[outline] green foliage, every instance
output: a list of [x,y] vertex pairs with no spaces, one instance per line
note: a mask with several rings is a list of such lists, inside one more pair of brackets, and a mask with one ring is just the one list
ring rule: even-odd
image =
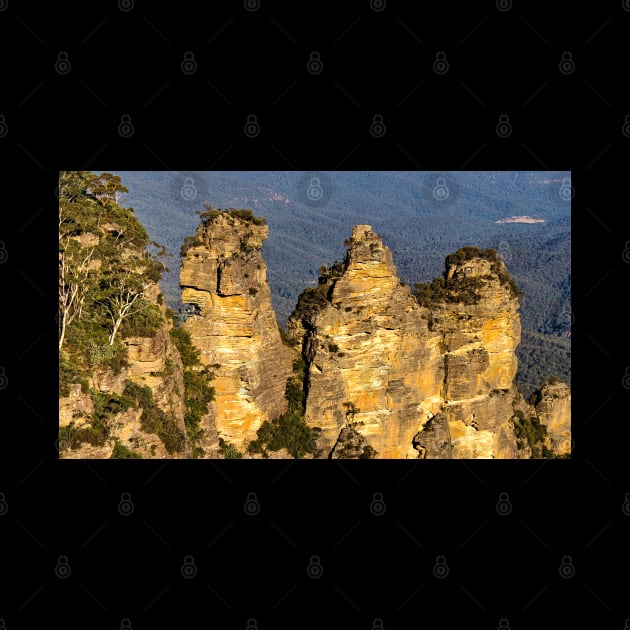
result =
[[329,352],[334,353],[338,353],[339,351],[339,347],[337,344],[331,343],[328,345]]
[[142,299],[137,309],[127,318],[123,320],[120,329],[120,335],[123,337],[154,337],[164,323],[161,311],[158,306],[149,303]]
[[[208,404],[214,399],[215,389],[207,383],[212,378],[212,373],[206,369],[198,369],[201,364],[199,350],[193,345],[190,333],[180,326],[174,326],[170,331],[170,335],[173,342],[180,354],[184,368],[184,392],[186,409],[184,419],[187,434],[192,447],[193,458],[199,457],[204,454],[203,449],[196,444],[203,435],[203,431],[199,426],[201,418],[208,413]],[[218,369],[221,365],[215,364],[211,368]]]
[[226,459],[238,459],[242,458],[242,453],[238,451],[236,447],[222,438],[219,438],[219,453]]
[[119,351],[110,355],[96,348],[106,341],[112,345],[122,326],[122,335],[140,329],[146,333],[155,334],[155,307],[149,308],[141,298],[148,284],[159,282],[164,272],[168,270],[161,260],[166,254],[165,248],[150,240],[145,229],[134,215],[132,209],[119,206],[119,196],[127,191],[119,176],[106,173],[99,175],[83,171],[62,171],[59,180],[59,279],[60,347],[65,344],[71,354],[81,358],[88,351],[90,367],[100,366],[107,360],[112,359],[111,367],[117,372],[125,366],[124,355]]
[[64,427],[59,429],[59,447],[60,451],[71,450],[77,450],[83,443],[87,443],[93,446],[103,446],[108,438],[108,432],[102,427],[86,426],[79,428],[75,427],[74,422],[70,422],[70,424]]
[[120,443],[120,441],[116,440],[110,459],[142,459],[140,454],[130,449],[126,446]]
[[177,426],[174,420],[166,415],[159,407],[153,405],[143,409],[140,420],[143,431],[156,434],[159,437],[168,453],[183,452],[185,444],[185,436]]
[[188,436],[190,441],[193,446],[193,459],[204,452],[203,450],[196,446],[197,442],[203,435],[203,430],[199,426],[201,418],[208,413],[208,404],[214,399],[215,393],[215,389],[208,384],[208,374],[205,370],[199,371],[188,369],[184,371],[185,403],[186,408],[184,420]]
[[184,367],[194,366],[200,364],[200,351],[193,345],[190,333],[180,326],[173,326],[169,332],[171,339],[179,352]]
[[199,244],[199,239],[197,235],[187,236],[184,239],[180,248],[179,254],[181,258],[185,257],[189,249],[194,246]]
[[543,445],[547,430],[545,425],[541,424],[539,420],[536,416],[532,416],[528,421],[521,410],[516,409],[512,417],[512,421],[514,428],[514,432],[517,440],[517,444],[521,449],[526,443],[531,449],[533,458],[543,458]]
[[264,454],[268,451],[277,451],[285,447],[294,459],[301,459],[308,453],[316,454],[318,450],[316,446],[316,442],[319,436],[319,430],[308,426],[301,415],[290,411],[270,421],[265,421],[257,433],[257,439],[248,444],[248,452]]
[[283,344],[291,348],[297,347],[298,342],[289,336],[282,326],[278,326],[278,327]]
[[371,445],[367,444],[364,447],[359,459],[373,459],[377,453],[377,452]]
[[67,397],[70,393],[70,384],[81,382],[83,392],[83,380],[87,386],[87,382],[83,377],[83,371],[71,360],[66,352],[60,350],[59,355],[59,397]]
[[351,417],[353,420],[357,413],[360,413],[360,409],[356,407],[356,405],[352,402],[344,402],[343,405],[346,409],[346,417]]
[[250,209],[237,209],[231,208],[224,210],[212,207],[211,205],[204,203],[204,207],[205,211],[199,213],[203,224],[206,225],[210,223],[220,216],[225,215],[258,225],[266,225],[267,221],[266,218],[256,217]]
[[257,439],[250,442],[247,449],[249,453],[257,453],[267,457],[269,451],[277,451],[284,448],[296,459],[303,458],[307,453],[318,455],[317,442],[322,429],[309,427],[303,419],[305,404],[304,380],[306,367],[302,357],[298,357],[293,362],[294,373],[287,381],[285,396],[288,402],[288,411],[270,422],[266,420],[257,432]]

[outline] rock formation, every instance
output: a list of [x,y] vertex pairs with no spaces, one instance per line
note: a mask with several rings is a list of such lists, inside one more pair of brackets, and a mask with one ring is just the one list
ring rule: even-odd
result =
[[536,414],[541,424],[546,427],[547,433],[545,441],[545,446],[557,455],[564,456],[569,455],[571,451],[571,390],[565,382],[557,382],[544,385],[538,393],[538,401],[535,406]]
[[467,247],[448,257],[444,276],[429,285],[417,285],[414,294],[398,279],[391,253],[368,225],[356,225],[348,242],[345,260],[320,269],[319,285],[303,291],[288,324],[289,335],[300,345],[307,366],[305,420],[309,425],[322,429],[318,445],[328,457],[360,457],[367,445],[375,450],[377,458],[526,458],[532,455],[531,446],[520,436],[524,429],[516,427],[520,419],[538,414],[551,433],[548,448],[560,455],[570,427],[570,412],[565,391],[546,392],[536,410],[526,405],[513,382],[517,367],[515,350],[520,340],[520,327],[518,290],[495,251]]
[[305,421],[322,429],[319,446],[326,452],[339,447],[338,439],[343,428],[353,426],[383,458],[416,457],[411,440],[419,429],[440,407],[440,391],[444,373],[440,347],[441,335],[429,329],[429,321],[407,287],[401,286],[390,251],[368,225],[356,225],[353,231],[345,261],[323,272],[318,288],[303,293],[297,308],[288,322],[289,335],[300,341],[308,367]]
[[182,261],[180,276],[183,303],[193,305],[196,312],[183,325],[200,351],[202,363],[213,369],[215,396],[208,421],[215,424],[218,436],[232,443],[242,451],[249,441],[255,439],[257,430],[265,420],[270,420],[286,411],[287,403],[284,396],[287,380],[292,372],[292,352],[282,343],[266,277],[266,265],[261,253],[262,242],[268,235],[268,226],[246,211],[219,212],[211,211],[204,214],[195,239],[191,239]]

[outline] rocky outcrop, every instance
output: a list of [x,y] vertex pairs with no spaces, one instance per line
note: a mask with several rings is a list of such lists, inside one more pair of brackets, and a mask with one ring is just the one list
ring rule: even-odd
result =
[[443,411],[447,419],[451,434],[453,458],[518,458],[518,450],[510,422],[517,390],[513,383],[517,369],[516,348],[520,340],[519,300],[502,261],[497,258],[483,258],[473,254],[459,258],[455,256],[448,258],[445,273],[445,294],[429,305],[432,329],[441,333],[445,371],[443,392],[444,402]]
[[544,445],[556,455],[565,456],[571,454],[571,390],[565,382],[557,382],[543,386],[538,394],[539,399],[535,406],[535,412],[541,424],[546,427],[547,433]]
[[444,371],[440,348],[441,334],[430,330],[427,313],[419,306],[407,287],[399,281],[390,251],[368,225],[356,225],[353,230],[345,260],[327,269],[323,268],[319,286],[304,292],[288,323],[289,335],[300,342],[307,365],[307,398],[305,416],[307,423],[322,428],[318,446],[329,453],[338,440],[342,429],[352,427],[364,437],[381,458],[417,457],[411,441],[422,425],[439,409],[441,402],[440,392]]
[[89,432],[94,426],[94,395],[106,398],[110,396],[122,397],[129,383],[151,389],[152,403],[164,413],[181,437],[181,450],[169,452],[161,438],[155,433],[146,430],[141,420],[144,408],[132,406],[116,413],[106,420],[108,437],[104,444],[95,444],[85,441],[71,447],[71,432],[64,433],[60,440],[60,459],[106,459],[110,457],[117,442],[144,458],[167,459],[191,457],[190,446],[186,438],[183,370],[181,359],[169,336],[172,321],[166,317],[166,308],[159,297],[159,288],[157,284],[149,284],[144,295],[147,302],[159,307],[162,316],[161,323],[152,337],[128,337],[121,339],[127,348],[127,365],[119,370],[95,368],[82,387],[79,383],[70,385],[70,396],[59,398],[59,429],[69,428]]
[[266,278],[266,265],[261,253],[262,242],[268,235],[268,225],[243,211],[204,213],[195,240],[189,243],[181,264],[180,279],[183,303],[192,305],[195,312],[182,326],[190,333],[194,345],[200,350],[202,363],[212,369],[215,395],[207,421],[214,424],[218,436],[232,443],[242,451],[249,441],[256,438],[256,432],[263,422],[280,415],[288,409],[284,395],[287,381],[292,372],[292,352],[282,342],[275,314],[271,305],[270,292]]
[[288,323],[289,335],[299,344],[306,364],[306,423],[321,430],[318,446],[327,457],[359,457],[366,444],[375,450],[376,458],[530,458],[532,451],[526,439],[517,439],[514,421],[534,414],[514,385],[517,363],[515,351],[521,337],[518,290],[495,251],[464,248],[447,258],[444,276],[429,285],[417,285],[413,293],[398,279],[391,253],[368,225],[356,225],[353,230],[344,261],[320,269],[319,286],[304,290]]

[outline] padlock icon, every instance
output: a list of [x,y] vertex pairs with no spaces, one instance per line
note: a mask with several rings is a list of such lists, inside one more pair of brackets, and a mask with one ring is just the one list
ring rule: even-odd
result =
[[197,64],[192,51],[188,51],[184,53],[184,57],[181,65],[181,69],[183,73],[187,75],[191,75],[195,73],[197,69]]
[[6,388],[8,384],[8,377],[6,376],[6,372],[4,366],[0,366],[0,390],[2,390]]
[[[0,618],[0,630],[7,630],[5,620],[2,618]],[[4,10],[2,8],[2,0],[0,0],[0,10]]]
[[502,260],[504,264],[507,264],[510,260],[512,256],[511,253],[511,249],[508,242],[504,240],[501,240],[498,248],[497,253],[498,257]]
[[443,51],[437,51],[433,65],[433,71],[439,75],[443,75],[447,73],[449,69],[449,64],[446,58],[446,53]]
[[134,129],[133,125],[131,121],[131,116],[128,114],[123,114],[118,128],[118,132],[121,137],[126,138],[130,137],[134,133]]
[[316,51],[310,53],[309,59],[307,63],[307,69],[310,74],[316,75],[322,72],[323,68],[323,62],[322,64],[320,53]]
[[504,138],[509,137],[512,132],[512,126],[509,120],[509,115],[503,114],[499,116],[498,123],[496,127],[496,132],[499,137]]
[[183,577],[187,579],[191,579],[195,577],[197,573],[197,568],[195,564],[193,556],[187,555],[184,559],[181,569],[181,573]]
[[132,0],[119,0],[118,3],[119,9],[124,12],[128,12],[132,10],[134,7],[134,1]]
[[498,625],[497,630],[510,630],[509,620],[506,618],[501,618]]
[[132,514],[134,510],[134,505],[131,499],[130,493],[124,492],[121,496],[118,506],[118,510],[120,514],[124,516],[128,516]]
[[626,493],[624,502],[622,506],[623,511],[626,516],[630,516],[630,493]]
[[626,389],[630,389],[630,367],[626,367],[625,369],[625,373],[623,379],[623,387]]
[[575,65],[571,51],[566,51],[562,53],[561,60],[559,65],[559,69],[561,73],[565,75],[569,75],[573,73],[575,69]]
[[562,183],[559,190],[559,195],[561,200],[566,202],[571,201],[574,195],[574,190],[571,184],[571,180],[568,178],[563,178]]
[[496,509],[497,513],[501,516],[506,516],[510,514],[512,510],[512,506],[507,492],[501,492],[496,505]]
[[120,626],[120,630],[132,630],[131,620],[128,618],[122,618]]
[[260,510],[260,505],[258,501],[256,493],[251,492],[247,494],[247,498],[244,504],[244,509],[245,513],[249,516],[254,516],[258,514]]
[[370,0],[370,5],[371,9],[375,12],[379,12],[383,11],[386,7],[386,0]]
[[245,127],[244,126],[244,131],[245,135],[252,138],[257,136],[260,132],[260,127],[256,115],[251,114],[247,116]]
[[324,191],[321,185],[320,178],[314,177],[310,179],[309,185],[306,192],[307,196],[310,201],[317,202],[321,200],[324,195]]
[[5,263],[8,257],[8,254],[4,241],[0,241],[0,264]]
[[197,190],[194,184],[194,180],[190,177],[186,177],[184,180],[184,183],[180,191],[181,196],[184,200],[189,202],[194,200],[197,196]]
[[449,573],[449,569],[446,563],[446,558],[442,555],[438,555],[433,568],[433,572],[434,576],[438,579],[443,579],[447,577]]
[[0,138],[4,137],[7,135],[8,131],[8,127],[6,123],[6,120],[4,115],[0,114]]
[[[626,115],[624,120],[624,124],[622,128],[622,132],[625,137],[630,138],[630,114],[629,114],[627,115]],[[4,118],[0,116],[0,126],[3,119]]]
[[67,579],[71,575],[71,570],[67,556],[66,555],[59,556],[57,564],[55,568],[55,572],[56,576],[60,579]]
[[564,579],[568,579],[572,578],[575,574],[575,568],[573,564],[571,556],[566,555],[562,557],[561,564],[559,568],[559,572],[560,576]]
[[496,2],[496,6],[498,10],[502,12],[506,12],[510,10],[512,7],[512,0],[497,0]]
[[254,618],[249,618],[247,621],[246,626],[246,630],[258,630],[257,620]]
[[69,73],[71,69],[71,65],[67,51],[59,51],[55,65],[55,69],[57,73],[61,75],[65,75]]
[[381,618],[374,618],[372,626],[372,630],[384,630],[384,626],[383,621]]
[[386,509],[386,505],[381,492],[374,493],[372,501],[370,505],[370,510],[373,515],[378,516],[384,514]]
[[5,516],[8,511],[8,505],[4,493],[0,493],[0,516]]
[[307,568],[307,574],[310,578],[314,579],[318,579],[323,573],[323,568],[319,556],[315,555],[316,556],[311,556],[309,564]]
[[260,4],[259,0],[244,0],[244,9],[250,12],[253,12],[258,10],[260,6]]
[[630,264],[630,240],[625,243],[624,251],[623,249],[622,257],[624,262]]
[[435,185],[432,192],[434,198],[438,201],[445,201],[449,197],[450,193],[449,189],[446,184],[446,181],[444,177],[437,177]]
[[378,138],[382,137],[386,132],[386,128],[384,124],[383,117],[381,114],[374,114],[372,122],[370,128],[370,133],[373,137]]
[[[630,630],[630,618],[629,618],[625,620],[624,626],[624,630]],[[626,10],[630,10],[630,1],[628,4],[628,9]]]

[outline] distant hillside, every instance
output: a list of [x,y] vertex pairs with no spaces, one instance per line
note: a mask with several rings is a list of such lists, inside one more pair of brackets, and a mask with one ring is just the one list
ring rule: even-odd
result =
[[[263,246],[274,308],[283,326],[306,285],[316,283],[319,266],[344,257],[343,238],[350,234],[353,224],[369,223],[391,249],[401,278],[407,283],[428,282],[443,272],[445,256],[466,245],[497,249],[523,292],[521,311],[523,342],[518,351],[520,366],[517,381],[527,396],[538,383],[538,374],[556,374],[570,382],[570,359],[571,231],[570,202],[561,194],[571,174],[564,172],[336,172],[314,173],[290,172],[155,172],[117,171],[129,192],[121,202],[132,207],[152,238],[165,245],[174,255],[161,283],[169,307],[179,309],[179,249],[184,237],[194,233],[199,219],[195,213],[205,202],[217,207],[249,208],[269,221],[270,233]],[[546,222],[542,223],[496,223],[502,219],[523,214]],[[306,193],[315,184],[315,195]]]

